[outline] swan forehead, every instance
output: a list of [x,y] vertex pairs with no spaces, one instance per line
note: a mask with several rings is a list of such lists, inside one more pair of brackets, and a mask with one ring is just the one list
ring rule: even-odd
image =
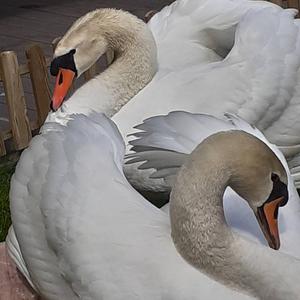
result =
[[65,54],[69,53],[72,49],[71,50],[68,46],[68,48],[64,46],[57,46],[54,53],[53,58],[54,58],[65,55]]
[[[251,207],[262,205],[268,198],[273,189],[272,174],[276,174],[282,183],[287,184],[287,174],[283,165],[275,153],[271,150],[269,146],[256,137],[243,131],[235,130],[237,131],[228,131],[217,134],[208,140],[209,143],[213,145],[216,150],[217,154],[220,154],[221,159],[227,162],[228,167],[232,170],[232,176],[230,182],[231,187],[241,195],[246,200],[247,200]],[[219,146],[222,141],[222,147]]]
[[98,9],[88,13],[77,20],[75,21],[62,38],[58,43],[54,53],[54,57],[57,57],[63,55],[76,48],[78,44],[87,39],[87,37],[86,33],[93,29],[91,22],[96,16],[98,14],[102,11]]

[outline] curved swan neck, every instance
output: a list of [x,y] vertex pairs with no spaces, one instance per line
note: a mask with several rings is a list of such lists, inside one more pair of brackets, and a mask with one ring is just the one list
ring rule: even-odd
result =
[[[237,140],[228,140],[228,144],[221,147],[217,144],[206,142],[201,143],[192,153],[179,172],[173,189],[171,193],[170,210],[172,236],[177,249],[186,260],[201,271],[224,283],[261,299],[299,299],[300,288],[293,285],[293,280],[300,269],[299,261],[295,259],[244,239],[232,231],[226,223],[223,208],[223,196],[226,188],[230,183],[240,184],[238,166],[233,163],[245,159],[243,151],[240,151],[242,147],[232,147],[231,143],[236,144]],[[233,152],[228,152],[229,148]]]
[[[233,254],[229,252],[230,246],[233,242],[234,236],[226,224],[223,207],[223,196],[231,174],[224,163],[221,160],[212,162],[206,155],[196,157],[197,149],[182,167],[178,175],[171,193],[170,208],[170,214],[173,240],[180,253],[193,265],[201,267],[201,269],[211,274],[217,274],[218,270],[223,269],[232,259]],[[192,251],[185,251],[192,248]]]
[[[107,16],[99,22],[97,22],[97,13],[93,14],[94,30],[94,36],[101,34],[106,42],[104,49],[99,49],[99,53],[94,56],[100,57],[106,50],[110,49],[114,51],[115,58],[113,62],[105,71],[88,82],[75,92],[69,100],[65,102],[65,106],[75,112],[88,112],[92,110],[99,112],[103,112],[110,116],[116,113],[122,106],[142,89],[153,77],[157,69],[156,45],[151,32],[145,23],[129,13],[117,10],[107,10]],[[100,11],[103,16],[103,10],[98,10]]]

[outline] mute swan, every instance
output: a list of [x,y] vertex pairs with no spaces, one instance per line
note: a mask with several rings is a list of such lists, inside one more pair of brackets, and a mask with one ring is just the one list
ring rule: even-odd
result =
[[[146,120],[141,125],[135,126],[139,131],[133,134],[137,139],[131,141],[132,149],[137,152],[128,155],[127,164],[140,162],[144,162],[138,167],[144,170],[151,169],[153,174],[149,175],[153,178],[163,178],[171,190],[175,178],[178,171],[190,153],[196,148],[198,144],[211,135],[220,132],[234,130],[242,130],[249,133],[258,138],[268,145],[281,161],[285,168],[288,175],[290,176],[288,166],[282,154],[275,145],[270,144],[260,131],[243,120],[230,114],[226,114],[226,119],[219,119],[209,115],[198,114],[194,114],[182,111],[176,111],[164,116],[152,117]],[[282,243],[280,250],[300,259],[300,250],[299,252],[300,240],[299,230],[300,224],[300,200],[290,177],[288,186],[288,190],[290,197],[289,203],[281,213],[280,218],[280,232]],[[229,225],[242,235],[252,240],[260,243],[265,242],[255,220],[254,216],[249,211],[248,206],[242,201],[237,201],[241,198],[229,188],[226,191],[224,199],[224,207],[226,219]],[[237,151],[240,146],[236,143]],[[167,205],[164,210],[168,211]]]
[[[58,69],[62,67],[75,68],[78,76],[95,58],[85,54],[98,50],[98,56],[110,46],[119,51],[115,63],[105,72],[89,83],[91,97],[77,101],[87,88],[79,89],[56,113],[50,114],[39,136],[34,138],[29,148],[23,154],[12,181],[11,192],[11,205],[14,228],[12,228],[6,242],[11,255],[23,273],[35,288],[48,299],[72,299],[76,298],[93,299],[101,295],[106,299],[142,299],[154,299],[162,297],[176,299],[196,299],[201,294],[213,298],[244,299],[249,298],[227,289],[199,273],[181,260],[172,245],[169,235],[169,225],[166,215],[146,202],[129,186],[121,170],[121,166],[124,150],[116,129],[104,116],[98,115],[93,119],[90,112],[104,110],[111,115],[150,80],[156,70],[155,51],[154,43],[150,33],[142,23],[128,14],[111,10],[98,10],[75,22],[76,34],[68,33],[77,41],[76,49],[64,39],[56,51],[57,59],[52,65],[52,71],[59,73],[57,84],[69,84],[74,75],[70,72]],[[299,263],[286,256],[272,252],[282,270],[283,279],[276,289],[278,293],[277,298],[282,299],[282,293],[294,293],[297,288],[289,285],[287,281]],[[97,16],[95,23],[98,27],[92,28],[90,32],[103,30],[102,35],[86,44],[84,25]],[[95,89],[102,97],[103,103],[93,101]],[[57,92],[53,102],[53,108],[60,104]],[[270,283],[268,278],[260,281],[268,287]],[[132,69],[125,68],[129,61],[134,65]],[[89,116],[74,116],[73,113],[82,113]],[[272,278],[276,280],[280,274],[276,271]],[[133,245],[125,241],[133,237]],[[150,216],[145,224],[145,215]],[[135,53],[138,46],[140,56]],[[106,201],[109,194],[111,201]],[[132,37],[129,42],[127,36]],[[124,266],[121,270],[118,265]]]
[[[36,290],[46,299],[103,299],[107,300],[142,299],[235,299],[300,299],[300,287],[296,282],[300,267],[300,261],[284,254],[243,239],[229,230],[224,221],[221,198],[228,182],[247,201],[254,212],[260,212],[258,218],[266,236],[277,244],[276,227],[277,209],[287,201],[287,176],[283,166],[271,150],[255,137],[239,131],[215,135],[205,141],[185,166],[177,189],[172,192],[172,235],[181,254],[192,264],[199,268],[200,272],[181,259],[172,242],[168,215],[152,205],[131,187],[122,170],[125,148],[122,138],[114,123],[106,115],[95,113],[88,117],[81,114],[69,114],[64,125],[49,121],[43,126],[39,135],[33,138],[28,149],[23,152],[12,179],[10,196],[12,217],[16,238],[8,241],[8,248],[14,252],[16,261]],[[187,240],[181,234],[181,230],[188,230],[182,234],[200,238],[193,247],[186,244]],[[183,200],[186,208],[187,216],[178,210]],[[211,149],[224,149],[221,160],[216,158],[221,154]],[[231,143],[239,143],[239,148],[228,149]],[[203,175],[210,175],[204,184],[200,169]],[[231,176],[229,181],[224,181],[226,175]],[[249,158],[248,162],[244,160],[244,154]],[[173,227],[177,222],[183,226]],[[187,223],[182,225],[183,216]],[[216,281],[224,282],[225,286]]]
[[[297,187],[300,183],[298,167],[300,138],[299,134],[300,124],[297,113],[300,103],[298,79],[299,75],[300,55],[299,20],[294,20],[295,10],[285,10],[268,2],[236,0],[178,0],[155,15],[150,21],[149,25],[157,46],[158,70],[156,63],[156,54],[154,42],[149,32],[144,29],[140,22],[125,13],[108,23],[110,28],[109,35],[101,35],[101,11],[95,11],[88,14],[73,25],[59,43],[55,51],[52,73],[59,76],[53,102],[54,110],[59,107],[75,74],[65,69],[73,69],[78,76],[90,66],[109,48],[115,50],[117,59],[105,72],[84,85],[63,106],[63,110],[85,113],[91,109],[104,112],[113,118],[127,144],[127,136],[133,126],[142,122],[145,118],[175,110],[206,113],[221,117],[225,111],[240,115],[245,120],[261,129],[270,141],[278,145],[288,159]],[[132,184],[139,188],[157,191],[166,189],[161,181],[147,180],[148,173],[138,172],[135,164],[126,168],[126,173]],[[123,29],[132,32],[115,42],[117,35],[111,30],[120,20]],[[144,89],[143,86],[150,81],[156,71],[153,79]],[[66,74],[63,82],[60,74]],[[134,37],[139,32],[138,40]]]

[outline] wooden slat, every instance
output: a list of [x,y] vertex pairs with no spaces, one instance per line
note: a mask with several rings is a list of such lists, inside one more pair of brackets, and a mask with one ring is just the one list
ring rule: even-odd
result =
[[272,0],[268,2],[271,2],[280,6],[283,7],[283,1],[281,0]]
[[49,111],[51,96],[49,86],[47,63],[44,54],[42,50],[38,45],[35,45],[26,50],[26,56],[28,60],[28,64],[30,72],[30,76],[32,84],[33,91],[34,93],[37,112],[38,120],[38,124],[41,126],[44,122],[46,118]]
[[289,8],[295,8],[299,9],[299,1],[297,0],[287,0],[288,9]]
[[[24,75],[29,73],[30,72],[29,67],[27,64],[21,64],[23,65],[19,65],[19,75]],[[46,59],[46,63],[47,67],[49,67],[52,60],[52,58],[47,57]],[[3,81],[1,76],[1,72],[0,75],[0,81]]]
[[26,110],[24,93],[21,79],[19,73],[19,67],[16,54],[12,51],[7,51],[0,54],[0,59],[1,71],[6,98],[7,108],[8,106],[9,117],[11,129],[12,130],[13,140],[16,150],[19,150],[27,147],[29,142],[31,138],[31,133],[29,121],[26,114]]
[[4,140],[3,134],[0,132],[0,157],[5,155],[6,154],[6,150]]
[[[4,130],[2,133],[4,141],[11,139],[13,136],[12,132],[9,128],[8,130]],[[40,128],[40,127],[37,122],[38,121],[30,121],[30,127],[32,131]]]
[[[24,65],[19,65],[19,75],[23,75],[29,73],[29,69],[27,65],[28,64],[22,64]],[[4,81],[3,80],[0,72],[0,81]]]

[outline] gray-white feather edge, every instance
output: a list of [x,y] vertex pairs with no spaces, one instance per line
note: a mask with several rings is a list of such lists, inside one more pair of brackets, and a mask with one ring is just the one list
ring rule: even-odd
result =
[[173,111],[166,115],[155,116],[144,120],[143,123],[134,127],[140,131],[130,134],[137,138],[129,142],[132,146],[131,150],[135,152],[126,156],[126,164],[128,164],[140,162],[139,169],[156,169],[149,178],[163,178],[168,185],[172,186],[173,181],[179,169],[188,155],[205,139],[211,135],[221,131],[240,130],[244,131],[255,136],[268,145],[284,164],[287,170],[287,165],[283,155],[276,146],[270,143],[261,132],[255,126],[251,125],[238,116],[233,114],[225,113],[223,118],[218,118],[211,115],[193,113],[182,111]]

